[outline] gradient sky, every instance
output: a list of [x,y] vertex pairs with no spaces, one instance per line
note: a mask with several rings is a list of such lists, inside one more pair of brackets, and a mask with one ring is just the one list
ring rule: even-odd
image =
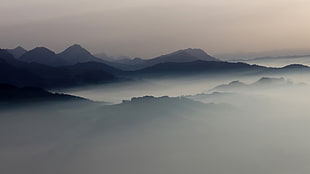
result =
[[310,0],[304,0],[183,0],[53,0],[2,0],[0,8],[0,48],[12,48],[20,45],[28,49],[38,46],[45,46],[57,52],[74,43],[78,43],[94,53],[104,52],[110,55],[126,55],[136,57],[152,57],[183,48],[201,48],[212,54],[219,54],[241,52],[261,52],[275,50],[310,50]]

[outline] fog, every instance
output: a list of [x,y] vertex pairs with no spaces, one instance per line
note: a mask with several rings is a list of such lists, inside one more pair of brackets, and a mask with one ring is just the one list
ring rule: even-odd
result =
[[[308,115],[310,98],[310,75],[286,75],[270,76],[263,78],[269,82],[261,81],[262,76],[213,78],[200,76],[194,77],[168,79],[143,79],[121,83],[83,88],[67,89],[66,93],[75,94],[95,100],[116,103],[112,105],[106,105],[99,103],[91,104],[51,103],[41,106],[18,107],[0,111],[0,172],[8,174],[27,173],[63,174],[72,173],[78,174],[91,173],[129,174],[146,173],[183,173],[246,174],[251,173],[255,174],[268,173],[290,174],[294,173],[305,174],[309,173],[310,151],[310,142],[308,138],[310,119]],[[244,83],[243,87],[227,87],[230,82],[237,80]],[[131,97],[138,97],[143,95],[170,96],[155,98],[147,97],[134,99],[129,101]],[[122,103],[121,100],[129,100]]]
[[122,100],[130,99],[130,98],[138,96],[150,95],[159,97],[160,96],[165,96],[167,95],[173,97],[194,94],[206,91],[209,88],[214,87],[220,83],[227,82],[230,80],[226,78],[221,78],[217,79],[208,77],[210,78],[203,80],[201,79],[205,77],[189,77],[187,78],[180,78],[148,79],[139,79],[134,81],[130,81],[117,83],[100,85],[84,87],[80,87],[60,90],[60,91],[71,94],[80,96],[91,99],[97,101],[103,101],[112,103],[116,104],[122,102]]

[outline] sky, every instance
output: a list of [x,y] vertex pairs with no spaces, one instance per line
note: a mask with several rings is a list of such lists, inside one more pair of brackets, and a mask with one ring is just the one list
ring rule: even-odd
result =
[[200,48],[212,55],[236,56],[249,53],[259,54],[265,52],[291,53],[298,52],[310,52],[310,0],[194,0],[63,0],[1,0],[0,13],[0,48],[13,48],[20,45],[29,50],[37,46],[44,46],[58,52],[75,43],[80,44],[93,53],[105,53],[109,55],[150,58],[173,51],[186,48]]

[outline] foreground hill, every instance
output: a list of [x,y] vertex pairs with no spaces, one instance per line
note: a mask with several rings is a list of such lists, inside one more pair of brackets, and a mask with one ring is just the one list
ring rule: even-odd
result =
[[91,102],[88,100],[83,98],[70,95],[56,93],[52,93],[36,87],[24,87],[20,88],[12,85],[6,84],[0,84],[0,109],[3,105],[3,107],[7,107],[8,105],[12,106],[15,104],[26,104],[28,105],[38,103],[43,104],[41,103],[48,102],[63,102],[67,101],[76,102]]

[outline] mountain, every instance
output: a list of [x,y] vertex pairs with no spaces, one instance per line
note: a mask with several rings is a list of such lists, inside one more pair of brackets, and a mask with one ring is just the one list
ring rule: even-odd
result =
[[20,46],[17,47],[13,49],[7,49],[7,51],[11,54],[17,59],[21,57],[21,56],[27,52],[27,50]]
[[0,83],[6,83],[18,85],[24,85],[28,86],[29,85],[38,86],[42,85],[42,79],[38,76],[30,72],[23,68],[19,68],[18,66],[28,65],[28,63],[21,62],[15,59],[8,51],[4,50],[0,50]]
[[225,74],[230,73],[228,74],[251,75],[272,75],[291,74],[310,73],[310,67],[303,65],[297,64],[293,64],[278,68],[268,67],[257,65],[255,64],[251,65],[246,63],[240,62],[235,63],[231,62],[217,61],[204,61],[198,60],[191,62],[175,62],[161,63],[142,69],[133,72],[133,74],[141,76],[161,76],[166,75],[164,76],[174,75],[178,76],[187,75],[208,73],[209,74]]
[[187,48],[189,49],[185,49],[181,50],[168,54],[153,58],[153,59],[146,60],[145,62],[140,63],[141,67],[148,67],[159,64],[164,63],[183,63],[197,61],[199,60],[204,61],[221,61],[209,55],[204,51],[200,49],[195,49]]
[[27,52],[21,47],[18,47],[12,51],[15,55],[18,50],[20,57],[16,54],[15,58],[17,57],[21,60],[25,62],[31,63],[32,62],[52,66],[56,66],[73,65],[78,63],[93,62],[97,62],[104,63],[110,66],[120,69],[128,71],[133,71],[141,69],[155,65],[160,63],[175,62],[190,62],[199,60],[208,61],[219,61],[219,60],[209,55],[204,51],[200,49],[192,49],[190,48],[181,50],[165,55],[146,60],[147,59],[136,58],[132,59],[128,57],[116,58],[109,57],[104,54],[99,54],[99,58],[93,55],[87,50],[78,44],[74,44],[66,49],[62,52],[56,55],[53,51],[43,47],[38,47],[34,49]]
[[120,69],[129,71],[133,71],[145,68],[156,65],[156,64],[172,62],[176,63],[179,62],[179,63],[190,62],[199,60],[206,61],[221,61],[209,55],[204,51],[200,49],[195,49],[189,48],[187,49],[179,50],[175,52],[157,57],[150,59],[146,59],[136,58],[132,59],[130,58],[116,59],[110,58],[105,60],[109,61],[110,63],[109,65],[113,66]]
[[116,71],[118,70],[101,63],[91,62],[88,63],[79,63],[74,65],[58,67],[41,66],[37,64],[32,64],[25,68],[28,71],[42,78],[44,83],[38,87],[49,88],[70,87],[75,86],[79,86],[95,84],[99,84],[108,83],[114,81],[118,79],[118,77],[107,71]]
[[[277,88],[277,89],[291,86],[296,85],[290,81],[283,78],[284,77],[276,78],[267,77],[263,77],[258,80],[257,81],[250,84],[246,84],[242,82],[238,81],[233,81],[228,84],[226,84],[220,85],[210,90],[211,91],[236,91],[255,90],[259,90],[273,88]],[[297,85],[302,85],[300,84],[299,84]]]
[[181,62],[183,63],[175,62],[163,63],[157,64],[153,66],[138,70],[134,72],[135,74],[144,75],[186,75],[204,73],[239,73],[245,73],[243,72],[252,73],[256,73],[261,72],[268,69],[266,67],[255,65],[251,65],[244,63],[235,63],[216,61],[206,61],[196,60],[198,61],[188,62]]
[[75,65],[56,67],[50,66],[32,62],[32,63],[23,62],[16,59],[9,53],[5,50],[0,50],[0,83],[5,83],[14,85],[19,86],[35,86],[45,88],[49,88],[70,87],[75,86],[95,84],[99,84],[111,82],[116,80],[119,78],[115,74],[120,74],[124,72],[107,65],[102,63],[92,62],[75,64]]
[[198,60],[209,61],[221,61],[209,55],[204,51],[200,49],[196,49],[188,48],[189,49],[185,49],[174,52],[173,53],[157,57],[150,60],[148,61],[155,64],[169,62],[190,62]]
[[45,102],[60,101],[81,101],[85,102],[90,100],[79,97],[64,94],[54,93],[49,92],[37,87],[26,87],[20,88],[12,85],[6,84],[0,84],[0,109],[2,105],[17,104],[28,104],[36,102],[37,103]]
[[5,62],[11,65],[20,65],[24,64],[24,63],[15,58],[10,52],[9,54],[9,51],[4,49],[0,49],[0,59]]
[[228,84],[224,84],[214,87],[216,88],[211,89],[211,91],[226,91],[238,89],[241,90],[245,88],[249,87],[249,85],[239,81],[233,81]]
[[[242,93],[236,92],[237,93],[229,92],[214,92],[210,93],[200,93],[200,94],[184,96],[185,97],[195,101],[199,101],[205,103],[215,103],[220,104],[218,103],[225,104],[223,103],[233,106],[235,106],[243,108],[249,103],[258,102],[258,98],[253,96]],[[237,100],[238,102],[235,101]]]
[[72,64],[88,62],[103,62],[103,60],[96,57],[92,55],[89,51],[77,44],[74,44],[66,49],[62,52],[57,55],[60,57],[61,57],[69,63]]
[[82,63],[78,63],[73,65],[62,67],[59,68],[66,69],[77,72],[78,71],[85,71],[83,72],[92,71],[104,71],[111,74],[116,75],[121,75],[126,74],[126,72],[113,67],[108,65],[104,63],[96,62],[86,62]]
[[308,70],[309,68],[310,67],[300,64],[292,64],[285,66],[280,69],[287,70]]
[[30,63],[32,62],[46,65],[53,66],[60,66],[68,64],[69,63],[62,58],[57,55],[52,51],[44,47],[37,47],[27,52],[20,57],[19,60]]

